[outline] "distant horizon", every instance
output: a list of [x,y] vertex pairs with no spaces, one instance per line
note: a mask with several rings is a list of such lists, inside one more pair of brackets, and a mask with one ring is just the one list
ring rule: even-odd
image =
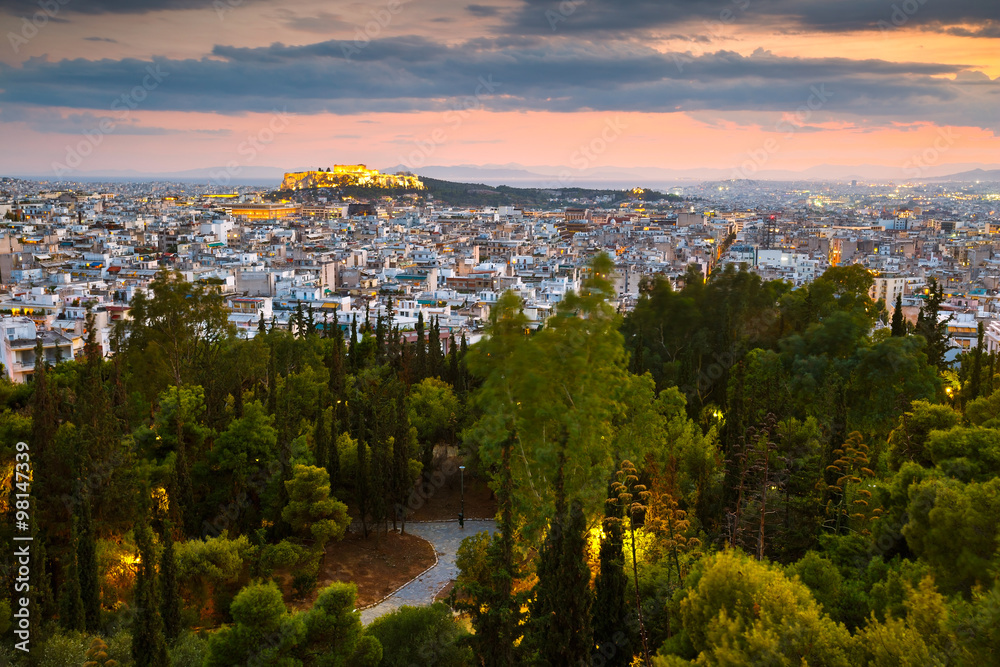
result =
[[[891,167],[883,165],[817,165],[803,170],[778,172],[764,171],[748,177],[706,167],[683,170],[654,167],[625,167],[613,165],[587,172],[575,172],[571,168],[549,165],[483,164],[432,165],[410,170],[403,165],[377,166],[364,161],[352,164],[362,164],[386,174],[406,170],[423,177],[458,182],[529,188],[583,187],[607,189],[622,189],[641,187],[666,191],[674,187],[709,182],[740,180],[775,182],[813,182],[848,183],[855,181],[877,184],[938,181],[947,182],[950,177],[963,177],[952,182],[975,182],[970,172],[986,172],[984,182],[1000,184],[1000,163],[944,164],[937,166],[919,179],[908,179],[905,174],[890,175]],[[68,174],[60,178],[44,174],[0,172],[0,176],[43,182],[128,182],[171,181],[222,186],[235,185],[258,187],[273,184],[277,188],[284,173],[324,168],[345,162],[332,162],[321,165],[296,166],[288,168],[269,166],[248,167],[230,175],[224,166],[157,172],[143,172],[128,170]],[[883,169],[882,176],[872,173]]]

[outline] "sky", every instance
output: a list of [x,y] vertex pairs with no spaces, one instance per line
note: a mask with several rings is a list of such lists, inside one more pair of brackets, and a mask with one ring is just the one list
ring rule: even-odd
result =
[[880,165],[893,174],[912,179],[975,165],[1000,165],[1000,1],[973,0],[481,0],[482,5],[440,0],[287,0],[0,0],[0,175],[72,176],[127,171],[154,173],[224,167],[235,175],[266,167],[295,170],[361,162],[379,168],[443,165],[553,165],[574,174],[609,167],[723,170],[735,178],[828,165]]

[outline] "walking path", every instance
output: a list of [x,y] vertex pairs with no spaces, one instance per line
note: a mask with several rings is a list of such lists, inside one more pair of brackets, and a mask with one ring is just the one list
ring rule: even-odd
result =
[[457,567],[455,561],[457,550],[464,538],[484,531],[495,532],[495,520],[466,520],[464,529],[460,527],[457,521],[445,521],[409,523],[405,526],[407,532],[427,540],[434,547],[438,561],[434,566],[408,583],[384,600],[373,606],[361,611],[361,622],[366,625],[375,619],[405,605],[414,606],[430,605],[438,593],[457,576]]

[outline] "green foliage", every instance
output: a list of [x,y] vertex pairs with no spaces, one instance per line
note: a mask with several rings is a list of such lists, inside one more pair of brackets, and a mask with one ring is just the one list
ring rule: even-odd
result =
[[456,621],[447,605],[439,602],[427,607],[404,606],[373,621],[366,629],[366,634],[377,639],[384,649],[380,667],[409,667],[413,665],[436,665],[442,667],[464,667],[473,664],[471,651],[464,641],[466,633]]
[[341,539],[350,522],[345,505],[330,496],[329,475],[324,468],[311,466],[295,465],[292,478],[284,483],[288,491],[289,502],[282,512],[282,517],[297,534],[313,539],[313,550],[322,551],[331,539]]
[[169,659],[163,632],[163,623],[160,613],[160,598],[156,568],[156,561],[151,531],[143,517],[140,521],[135,530],[139,561],[135,587],[134,600],[136,613],[133,622],[132,631],[131,654],[136,667],[168,667]]
[[186,631],[178,637],[170,648],[169,653],[172,667],[203,667],[208,648],[208,640],[202,638],[190,631]]
[[300,621],[288,614],[280,591],[274,582],[247,585],[234,597],[230,610],[234,623],[225,627],[209,638],[205,667],[273,663],[289,665],[296,664],[290,661],[296,645],[302,638],[304,630]]
[[687,593],[680,604],[683,627],[698,654],[698,662],[706,664],[748,664],[834,666],[852,665],[848,653],[852,640],[846,629],[826,616],[802,582],[788,579],[777,567],[755,561],[737,551],[725,551],[706,558],[688,580]]
[[304,615],[303,622],[305,633],[302,649],[315,656],[315,665],[341,665],[355,667],[375,667],[382,660],[383,650],[377,638],[363,633],[359,612],[355,611],[356,587],[352,584],[334,583],[321,591],[313,607]]
[[929,479],[910,488],[908,512],[909,520],[903,528],[903,534],[912,550],[932,567],[936,580],[944,591],[968,594],[975,584],[990,585],[994,576],[989,573],[991,562],[996,558],[998,541],[1000,537],[1000,477],[995,477],[986,482],[964,484],[952,479]]
[[959,424],[961,416],[948,406],[929,403],[928,401],[920,400],[912,402],[910,410],[899,416],[896,428],[889,435],[889,466],[897,471],[904,460],[914,461],[924,466],[932,466],[932,457],[927,448],[927,440],[932,431],[940,430],[945,431]]
[[459,404],[451,385],[436,378],[427,378],[412,387],[409,399],[409,423],[416,428],[418,441],[423,445],[422,463],[427,468],[431,461],[431,454],[435,445],[448,439],[455,428],[459,413]]

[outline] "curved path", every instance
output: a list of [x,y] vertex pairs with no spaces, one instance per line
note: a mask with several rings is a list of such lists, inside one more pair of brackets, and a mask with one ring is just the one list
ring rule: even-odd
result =
[[439,591],[457,577],[455,561],[457,550],[464,538],[483,531],[495,532],[495,520],[466,520],[464,529],[459,527],[458,521],[447,521],[408,523],[406,527],[407,532],[427,540],[434,547],[438,560],[437,564],[376,605],[361,611],[361,622],[366,625],[375,619],[405,605],[413,606],[430,605]]

